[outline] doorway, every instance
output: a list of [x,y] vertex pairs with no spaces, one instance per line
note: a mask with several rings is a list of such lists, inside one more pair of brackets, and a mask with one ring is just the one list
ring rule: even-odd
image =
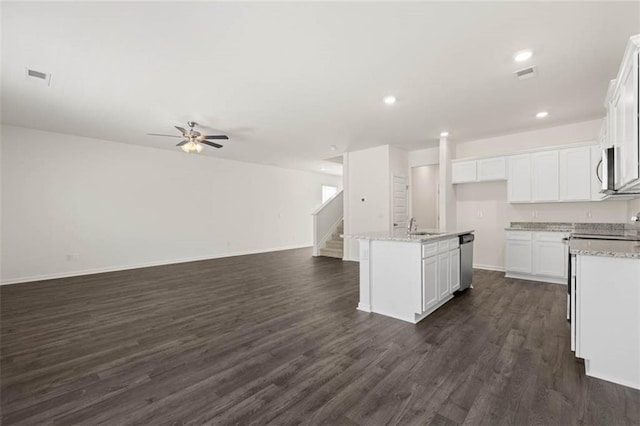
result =
[[412,203],[411,208],[411,216],[415,218],[420,229],[439,229],[439,164],[425,166],[413,167],[411,170],[412,175],[411,196]]

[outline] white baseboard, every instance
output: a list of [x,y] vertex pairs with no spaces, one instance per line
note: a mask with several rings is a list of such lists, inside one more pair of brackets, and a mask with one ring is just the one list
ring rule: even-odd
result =
[[541,282],[562,285],[567,285],[567,279],[565,278],[548,277],[544,276],[525,274],[516,273],[512,272],[505,273],[505,278],[510,278],[531,281]]
[[505,272],[505,268],[503,267],[490,265],[478,264],[473,264],[473,268],[476,269],[486,270],[491,271]]
[[0,281],[0,285],[7,285],[46,280],[88,275],[151,267],[158,266],[191,262],[238,256],[271,252],[312,247],[308,245],[294,245],[263,249],[250,250],[213,255],[209,255],[187,258],[159,261],[128,265],[116,266],[64,272],[25,277],[13,278]]
[[358,310],[366,312],[371,312],[371,306],[368,304],[364,304],[360,302],[359,303],[357,307],[357,311]]

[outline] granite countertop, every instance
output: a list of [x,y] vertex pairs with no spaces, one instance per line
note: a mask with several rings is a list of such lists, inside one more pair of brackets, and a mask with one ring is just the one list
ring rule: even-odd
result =
[[597,235],[621,235],[637,233],[637,229],[630,229],[625,223],[586,223],[578,222],[574,223],[570,222],[511,222],[509,226],[504,230],[513,231],[563,232]]
[[640,259],[640,241],[609,240],[587,239],[571,239],[569,245],[570,253],[580,255],[601,256]]
[[450,230],[442,231],[435,229],[419,229],[418,232],[426,232],[431,235],[409,235],[405,229],[389,232],[369,232],[353,234],[348,234],[340,235],[344,238],[371,240],[409,242],[419,242],[436,241],[474,232],[474,230]]
[[511,226],[503,228],[508,231],[522,231],[545,232],[557,232],[570,233],[575,231],[572,227],[564,227],[566,228],[558,227],[529,227],[525,228],[521,227],[513,227]]

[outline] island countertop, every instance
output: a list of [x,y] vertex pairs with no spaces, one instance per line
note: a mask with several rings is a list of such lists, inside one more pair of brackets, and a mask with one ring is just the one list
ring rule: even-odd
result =
[[368,232],[352,234],[346,234],[340,235],[344,238],[366,240],[392,241],[405,242],[420,242],[436,241],[459,236],[465,234],[473,233],[475,230],[449,230],[443,231],[435,229],[421,229],[416,232],[421,233],[426,233],[426,235],[408,234],[406,230],[403,229],[390,232]]

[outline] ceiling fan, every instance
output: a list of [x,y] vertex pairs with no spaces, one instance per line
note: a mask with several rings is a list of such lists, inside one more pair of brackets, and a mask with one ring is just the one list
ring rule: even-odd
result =
[[200,152],[204,149],[203,144],[217,148],[221,148],[224,146],[209,140],[227,140],[230,138],[225,135],[203,135],[198,131],[193,128],[199,124],[193,121],[188,121],[187,124],[189,128],[188,130],[178,126],[173,126],[183,134],[181,136],[175,135],[148,133],[148,135],[156,136],[177,137],[185,138],[175,146],[180,147],[183,151],[188,153],[193,152]]

